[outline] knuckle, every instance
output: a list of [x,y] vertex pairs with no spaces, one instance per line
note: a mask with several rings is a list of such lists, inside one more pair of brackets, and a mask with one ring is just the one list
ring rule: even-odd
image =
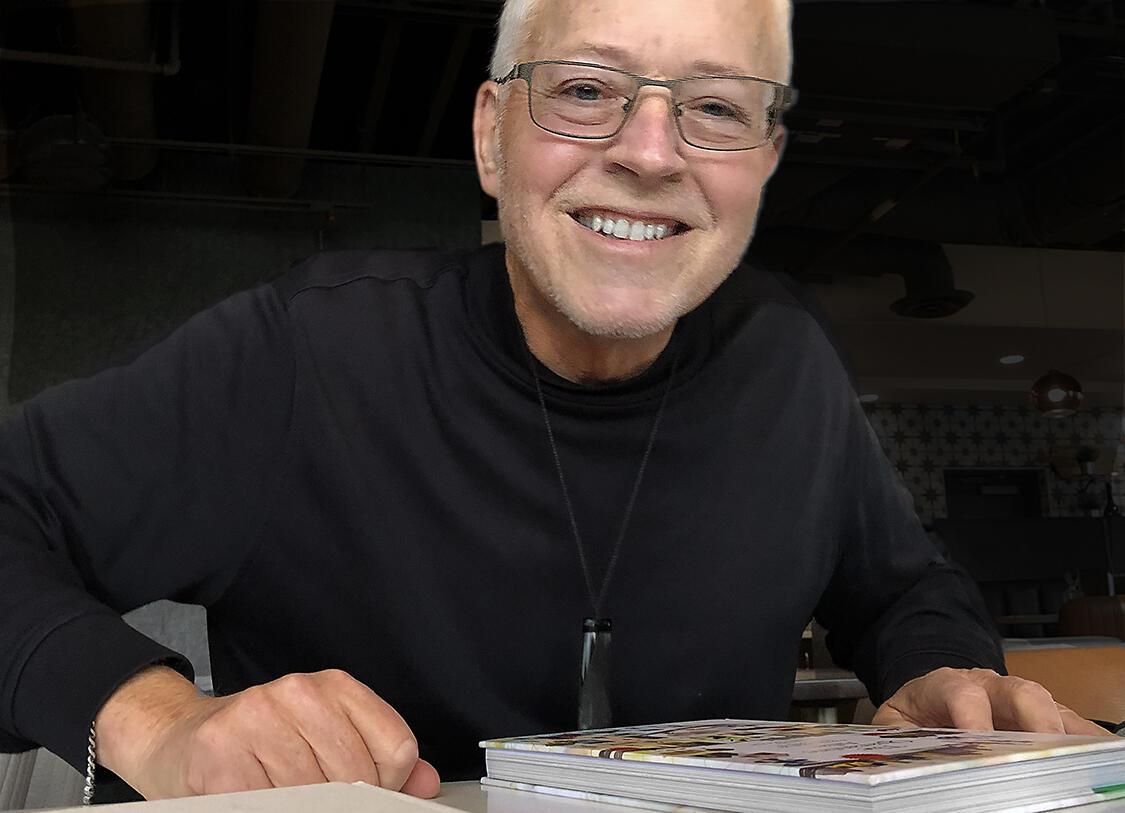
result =
[[953,696],[952,701],[956,706],[966,708],[964,707],[978,706],[988,702],[989,698],[989,692],[984,688],[975,684],[967,684],[958,688],[957,692]]
[[346,688],[355,683],[354,679],[347,673],[339,669],[328,669],[314,674],[317,681],[334,690],[338,691]]
[[253,720],[258,720],[272,716],[276,713],[275,704],[270,691],[267,687],[258,686],[247,689],[240,693],[232,704],[227,715],[221,715]]
[[982,685],[982,680],[970,670],[961,669],[953,667],[943,667],[940,671],[943,678],[948,682],[956,684],[959,686],[966,685],[978,686]]
[[318,702],[321,693],[318,681],[314,675],[302,674],[291,674],[278,679],[275,683],[278,696],[282,701],[290,705],[303,706],[314,704]]
[[1039,701],[1053,701],[1053,697],[1047,689],[1038,683],[1028,680],[1020,678],[1011,678],[1010,690],[1017,699],[1025,699],[1032,702]]
[[390,750],[391,755],[390,760],[391,764],[397,767],[410,767],[419,759],[419,747],[416,739],[412,734],[407,733],[396,742],[392,742]]

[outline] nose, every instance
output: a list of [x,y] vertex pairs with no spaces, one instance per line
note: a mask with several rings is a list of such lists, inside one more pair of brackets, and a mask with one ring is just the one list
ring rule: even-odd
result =
[[636,97],[621,130],[614,138],[607,150],[606,157],[615,164],[644,179],[670,179],[684,172],[687,164],[683,154],[684,143],[678,132],[671,95],[666,91],[649,89]]

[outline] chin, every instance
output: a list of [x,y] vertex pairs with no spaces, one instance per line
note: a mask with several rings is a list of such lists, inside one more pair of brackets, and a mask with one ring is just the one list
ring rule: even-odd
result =
[[599,298],[595,295],[586,300],[557,296],[552,297],[556,308],[578,329],[589,335],[603,338],[638,339],[649,337],[672,327],[683,314],[683,309],[675,306],[675,296],[654,302],[647,295],[644,302],[614,302],[608,297]]

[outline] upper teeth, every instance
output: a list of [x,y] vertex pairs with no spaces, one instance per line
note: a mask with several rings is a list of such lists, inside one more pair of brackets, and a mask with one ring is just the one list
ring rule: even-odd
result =
[[603,218],[599,215],[577,217],[578,222],[590,229],[619,239],[635,241],[654,240],[661,240],[668,236],[672,233],[672,229],[664,225],[647,224],[641,221],[631,221],[624,219]]

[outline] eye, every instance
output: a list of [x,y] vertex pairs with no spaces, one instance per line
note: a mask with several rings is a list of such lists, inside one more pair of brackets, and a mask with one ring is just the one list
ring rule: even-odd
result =
[[601,84],[589,81],[580,81],[571,83],[559,89],[558,96],[567,97],[577,101],[590,102],[605,100],[609,95]]
[[725,118],[738,119],[742,118],[741,111],[735,106],[720,100],[709,100],[702,101],[694,105],[694,109],[708,116],[719,118]]

